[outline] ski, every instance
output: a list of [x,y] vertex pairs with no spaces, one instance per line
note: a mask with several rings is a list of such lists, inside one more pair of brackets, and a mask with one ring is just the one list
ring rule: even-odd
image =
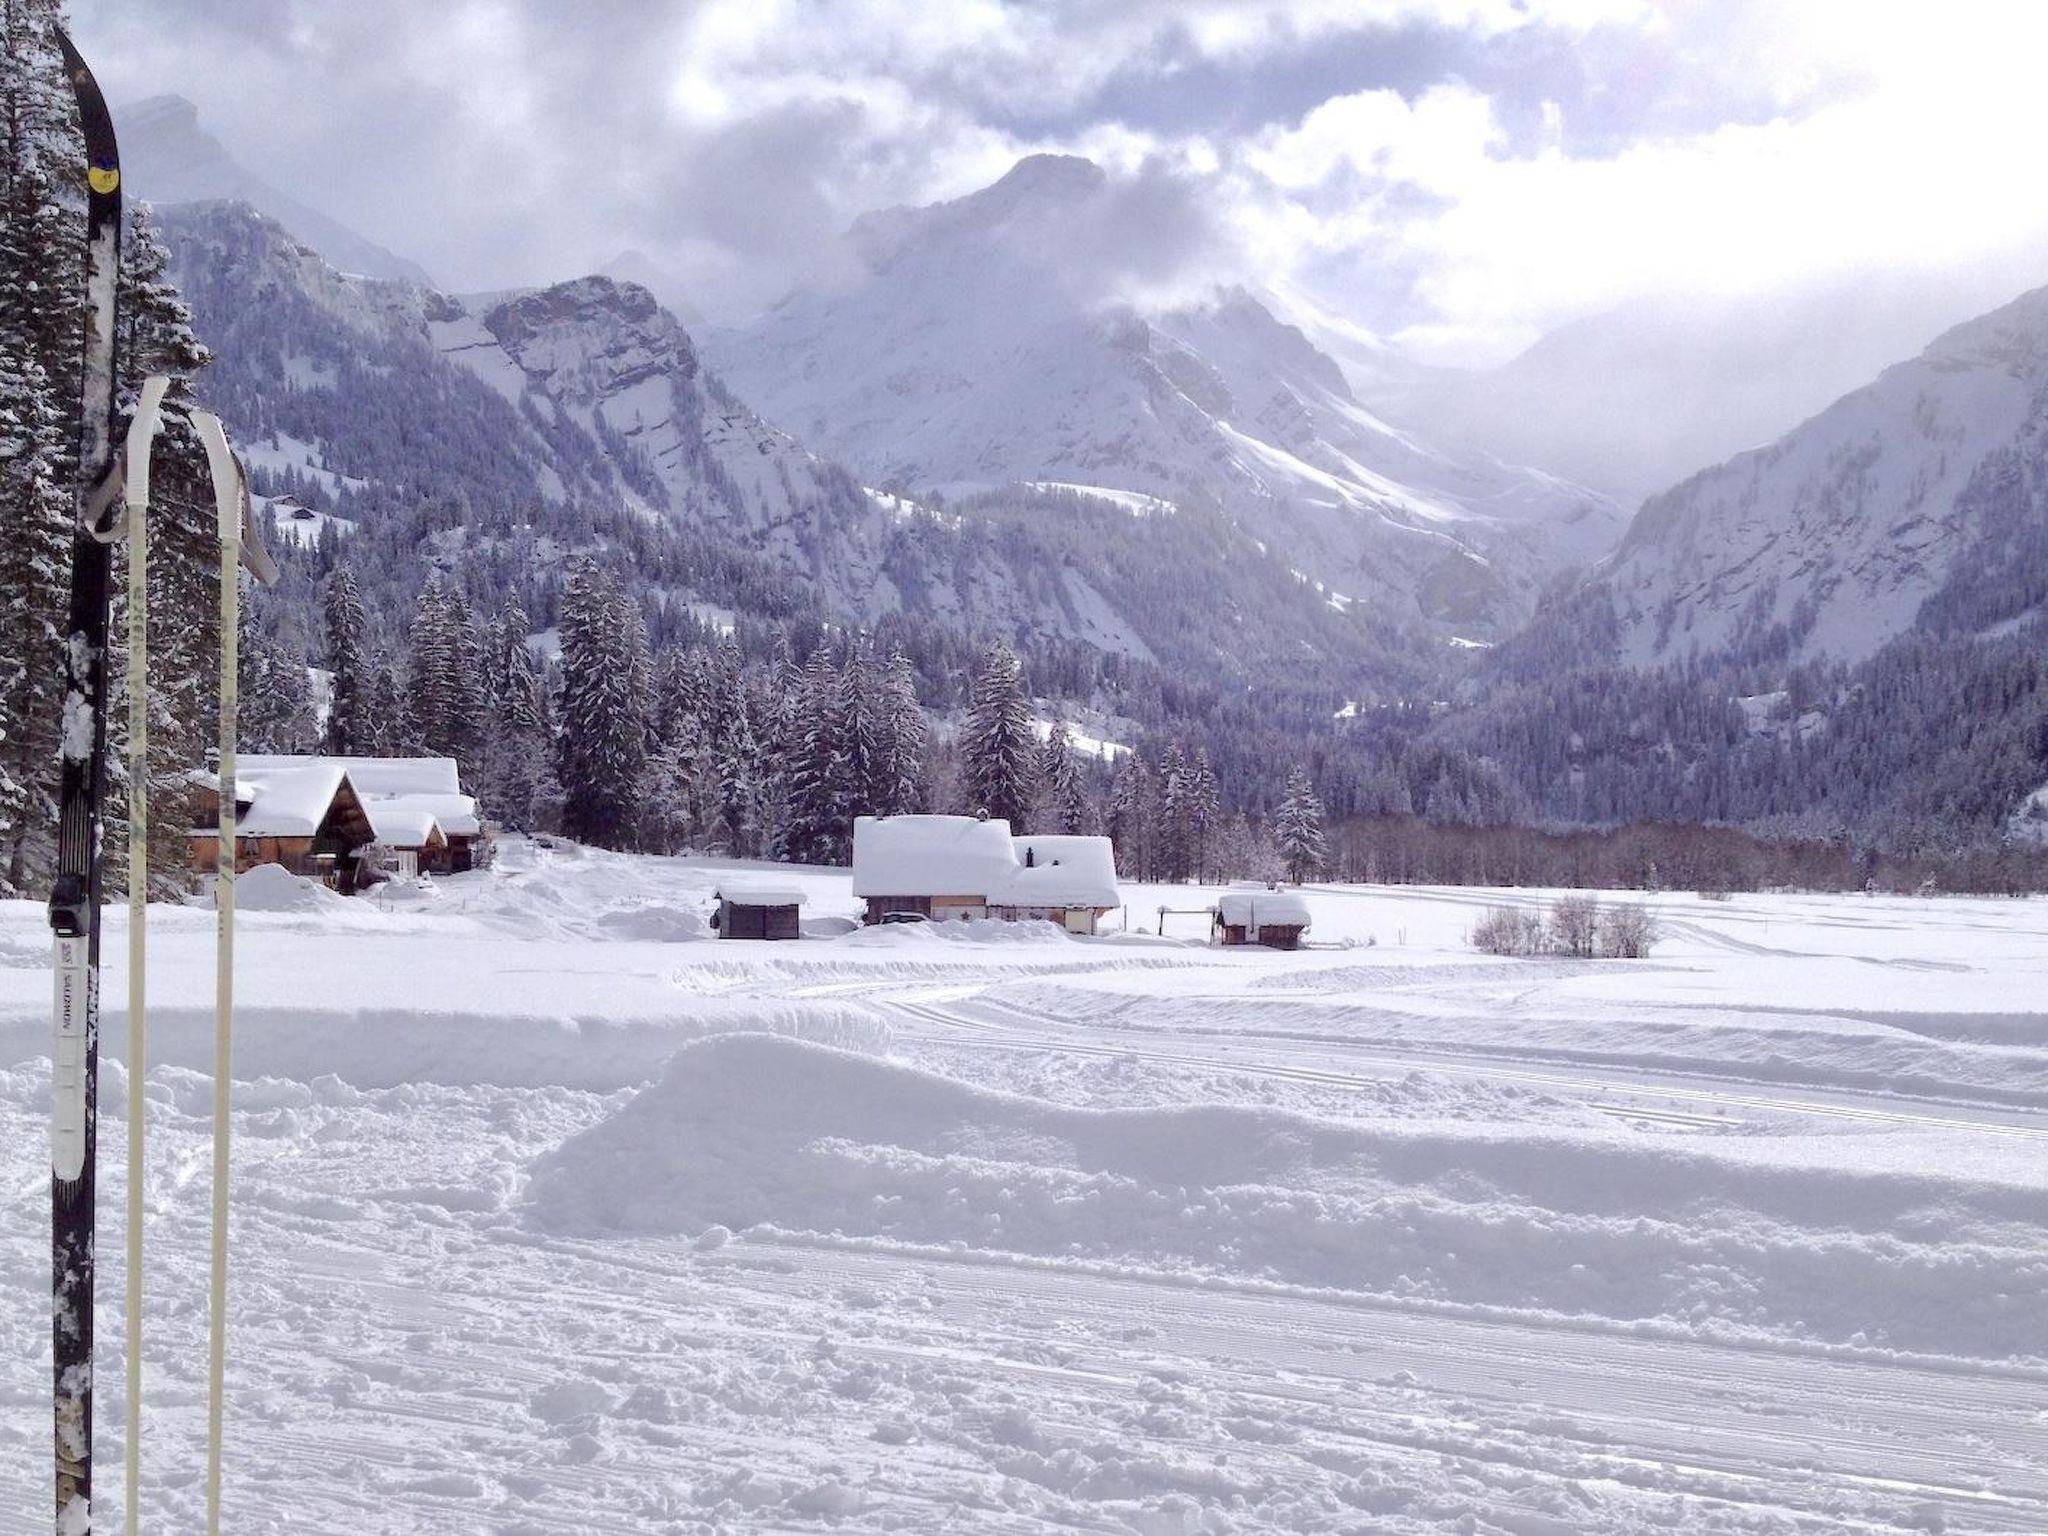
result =
[[91,1530],[96,1112],[102,877],[100,857],[107,722],[107,666],[111,557],[106,540],[119,533],[117,325],[121,221],[120,168],[110,112],[90,70],[61,28],[56,35],[80,117],[87,164],[85,304],[77,442],[79,486],[64,664],[66,693],[62,725],[57,860],[49,910],[55,961],[52,1153],[53,1374],[56,1530],[63,1536],[81,1536]]

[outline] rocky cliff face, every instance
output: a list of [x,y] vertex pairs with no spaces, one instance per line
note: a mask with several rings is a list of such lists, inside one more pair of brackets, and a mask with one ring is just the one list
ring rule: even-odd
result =
[[2010,562],[2016,540],[2043,525],[2044,439],[2048,439],[2048,288],[1943,334],[1918,358],[1896,365],[1768,447],[1742,454],[1649,501],[1594,585],[1614,604],[1619,660],[1650,665],[1697,655],[1781,654],[1858,660],[1922,622],[1930,598],[1942,600],[1945,629],[2011,620],[2026,593],[1980,591],[1987,571]]

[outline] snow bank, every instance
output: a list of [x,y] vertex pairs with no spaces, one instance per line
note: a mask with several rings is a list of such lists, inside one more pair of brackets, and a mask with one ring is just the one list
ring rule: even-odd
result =
[[531,1187],[531,1218],[549,1231],[675,1234],[754,1226],[1251,1276],[1294,1284],[1864,1343],[1941,1353],[2003,1354],[2039,1338],[2029,1322],[2048,1308],[2048,1191],[1861,1169],[1853,1153],[1789,1168],[1779,1147],[1753,1160],[1648,1149],[1630,1133],[1341,1123],[1276,1110],[1213,1105],[1101,1110],[1058,1106],[795,1040],[736,1034],[685,1047],[656,1084],[539,1163]]
[[606,935],[618,939],[663,942],[687,942],[705,940],[711,937],[709,923],[701,913],[659,902],[649,902],[607,911],[596,921]]
[[[238,911],[310,913],[331,912],[346,906],[347,899],[330,890],[321,882],[294,874],[280,865],[262,864],[238,875],[235,881],[235,904]],[[211,900],[214,885],[207,881],[206,897]]]

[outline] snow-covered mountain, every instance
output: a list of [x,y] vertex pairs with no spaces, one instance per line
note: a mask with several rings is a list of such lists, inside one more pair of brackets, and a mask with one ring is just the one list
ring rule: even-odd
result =
[[1853,281],[1782,295],[1734,298],[1644,299],[1562,326],[1498,368],[1388,370],[1382,358],[1345,348],[1341,322],[1332,339],[1358,397],[1389,418],[1441,442],[1543,468],[1612,494],[1628,507],[1746,449],[1770,442],[1955,324],[1988,309],[2033,280],[2002,266],[1925,274],[1859,274]]
[[216,358],[200,388],[227,418],[267,495],[290,494],[348,522],[351,563],[384,567],[394,589],[417,585],[420,562],[488,561],[494,584],[511,575],[546,600],[566,549],[596,541],[627,547],[640,592],[659,610],[687,605],[786,617],[804,605],[858,623],[893,614],[964,637],[989,631],[1175,665],[1200,678],[1244,677],[1273,662],[1318,658],[1367,690],[1427,674],[1426,637],[1400,635],[1383,614],[1354,610],[1227,523],[1054,487],[993,492],[938,507],[877,490],[755,415],[704,365],[688,332],[642,288],[597,275],[526,292],[458,298],[415,283],[347,276],[245,203],[174,206],[164,216],[177,279]]
[[1612,601],[1620,661],[1642,666],[1701,656],[1821,656],[1857,661],[1917,625],[1953,634],[2013,623],[2037,607],[2044,579],[2037,557],[2048,517],[2048,288],[1946,332],[1915,359],[1894,366],[1767,447],[1740,455],[1649,500],[1589,590]]
[[1216,505],[1326,588],[1481,632],[1512,625],[1555,570],[1598,557],[1619,534],[1624,516],[1616,503],[1553,477],[1473,456],[1455,457],[1389,425],[1359,403],[1340,368],[1262,295],[1240,287],[1173,304],[1129,298],[1120,244],[1135,237],[1111,217],[1118,191],[1096,165],[1076,157],[1032,156],[990,187],[952,202],[865,215],[848,233],[859,269],[850,279],[797,292],[751,326],[706,337],[718,365],[764,414],[874,482],[920,491],[1046,480]]
[[198,201],[241,200],[274,219],[344,272],[429,283],[426,271],[286,193],[243,167],[201,123],[194,103],[176,95],[158,95],[125,106],[116,112],[124,163],[124,182],[132,195],[160,207]]

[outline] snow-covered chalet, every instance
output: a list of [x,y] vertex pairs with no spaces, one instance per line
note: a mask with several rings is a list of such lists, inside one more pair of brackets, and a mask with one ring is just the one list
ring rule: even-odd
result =
[[873,925],[892,918],[1050,920],[1077,934],[1095,934],[1100,917],[1120,904],[1112,843],[1105,837],[1064,835],[1013,835],[1006,820],[944,815],[858,817],[853,840],[853,894],[865,902],[865,921]]
[[[238,872],[270,862],[349,894],[392,876],[459,872],[473,868],[484,825],[476,801],[461,790],[455,760],[443,757],[359,757],[250,754],[238,758],[235,785]],[[197,776],[200,794],[190,838],[194,867],[206,874],[216,869],[218,836],[218,785],[213,774]]]

